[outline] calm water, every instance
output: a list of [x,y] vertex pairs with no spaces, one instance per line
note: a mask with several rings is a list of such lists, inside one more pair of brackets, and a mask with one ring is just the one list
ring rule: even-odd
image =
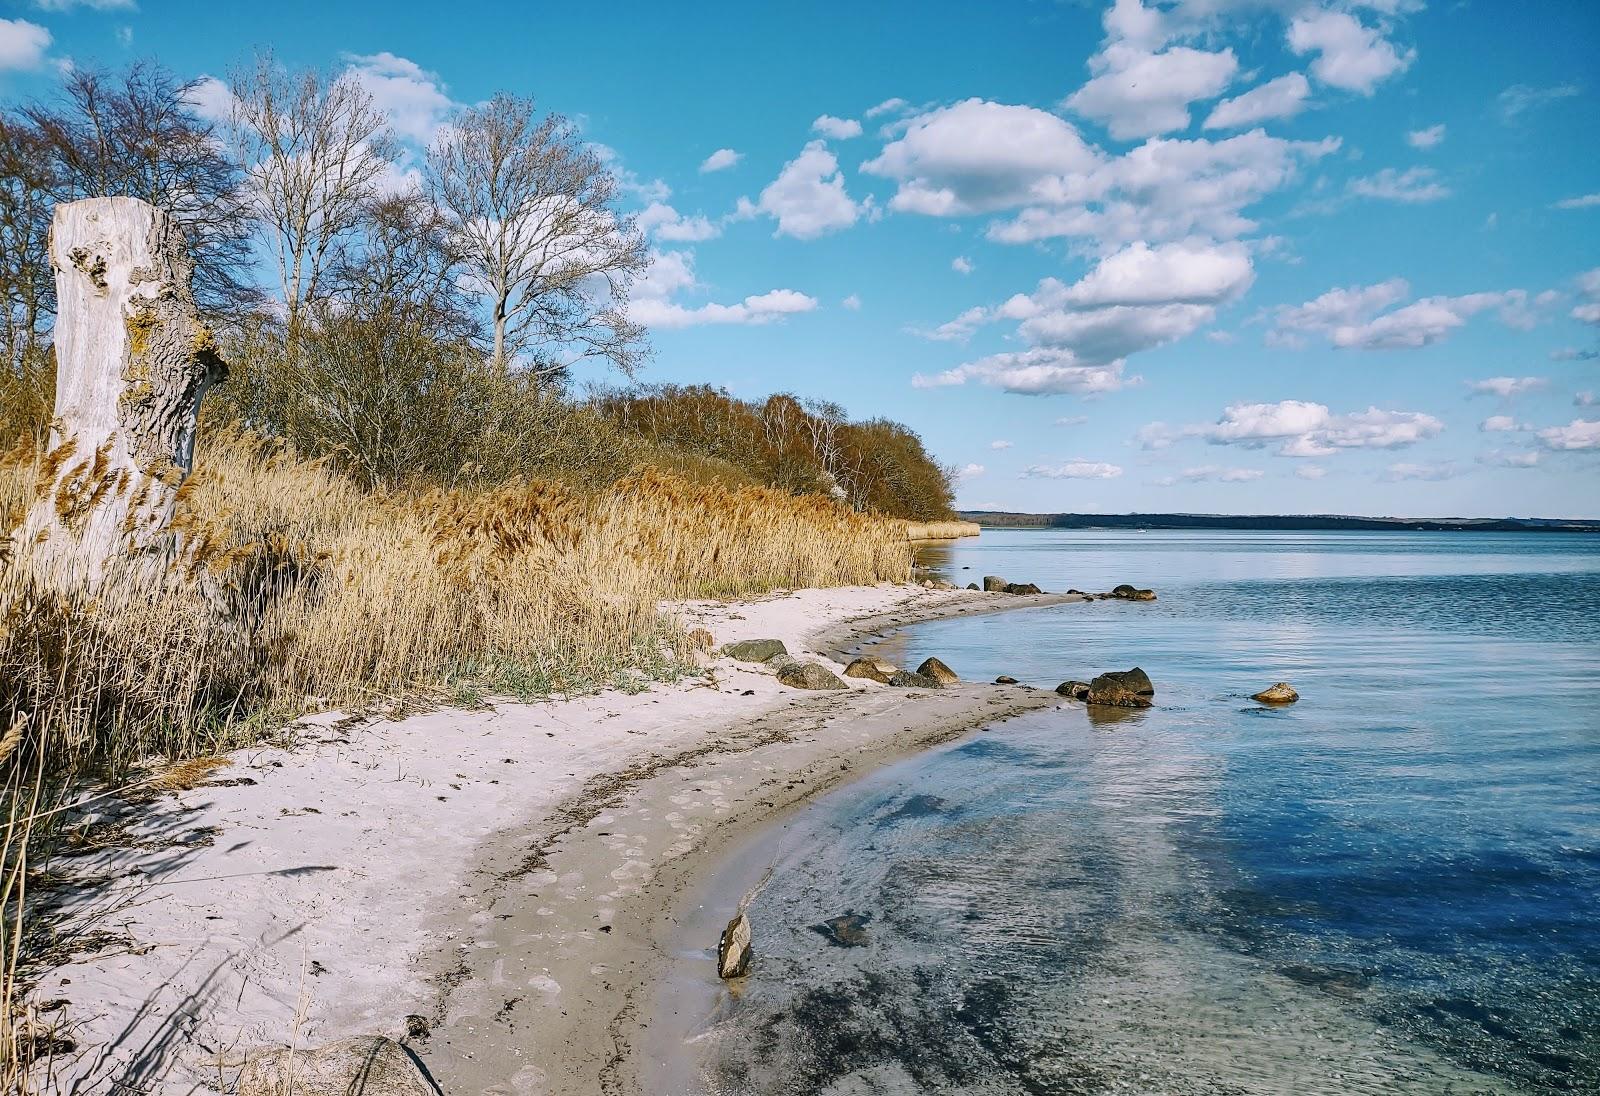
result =
[[[684,956],[703,1090],[720,1093],[1600,1093],[1600,540],[1558,535],[1015,532],[936,550],[928,559],[961,584],[990,572],[1052,589],[1102,590],[1124,581],[1158,588],[1156,604],[1093,603],[920,625],[879,645],[905,665],[935,653],[973,681],[1007,673],[1040,686],[1139,664],[1156,680],[1156,709],[1109,713],[1072,704],[996,726],[834,793],[732,860],[705,901],[714,918],[772,866],[752,905],[759,966],[737,998],[706,982],[703,953]],[[1246,696],[1280,678],[1300,688],[1300,704],[1268,711]]]

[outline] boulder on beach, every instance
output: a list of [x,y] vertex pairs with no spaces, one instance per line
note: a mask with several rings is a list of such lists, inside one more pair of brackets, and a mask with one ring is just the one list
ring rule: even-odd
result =
[[1262,691],[1252,695],[1252,699],[1262,703],[1271,704],[1287,704],[1296,702],[1299,698],[1297,691],[1288,682],[1279,682]]
[[1117,682],[1139,695],[1153,696],[1155,692],[1153,684],[1147,673],[1137,666],[1127,671],[1107,671],[1102,676]]
[[920,675],[931,678],[941,685],[957,684],[960,680],[959,676],[950,668],[936,657],[929,657],[918,666],[915,672]]
[[814,690],[845,690],[849,686],[829,669],[818,663],[793,661],[781,665],[776,672],[777,680],[783,684],[796,688]]
[[1141,601],[1152,601],[1156,600],[1155,590],[1136,588],[1129,584],[1119,584],[1110,592],[1109,596],[1117,599]]
[[1018,684],[1018,679],[1008,675],[1000,675],[995,679],[994,683],[1003,685]]
[[238,1096],[341,1096],[439,1096],[439,1089],[411,1053],[399,1043],[384,1037],[373,1035],[342,1040],[314,1050],[284,1048],[248,1054],[235,1090]]
[[969,583],[965,589],[972,591],[976,591],[980,590],[980,586],[976,583]]
[[1008,583],[1004,588],[1004,592],[1016,595],[1027,595],[1043,593],[1042,589],[1035,584],[1029,583]]
[[789,653],[784,643],[776,639],[752,639],[723,645],[722,654],[739,661],[748,662],[765,662],[778,657],[786,657]]
[[895,687],[906,688],[918,688],[937,689],[942,687],[939,681],[932,677],[906,670],[898,670],[890,679],[888,684]]
[[983,578],[983,590],[987,592],[1004,592],[1008,582],[1003,577],[990,575]]
[[1089,694],[1090,686],[1088,682],[1076,680],[1068,680],[1057,686],[1055,691],[1060,695],[1077,700],[1086,700]]
[[1123,681],[1121,675],[1114,677],[1102,673],[1090,682],[1085,699],[1088,704],[1102,706],[1132,708],[1148,708],[1152,706],[1152,702],[1147,695],[1141,693]]
[[740,977],[747,973],[753,957],[751,925],[746,914],[742,910],[725,927],[719,939],[717,951],[718,973],[721,978],[730,979]]
[[871,656],[855,658],[846,668],[843,675],[850,678],[865,679],[887,684],[899,668],[883,659]]

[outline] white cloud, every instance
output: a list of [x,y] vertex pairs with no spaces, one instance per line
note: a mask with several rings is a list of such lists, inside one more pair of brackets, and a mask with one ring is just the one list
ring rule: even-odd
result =
[[234,101],[231,91],[224,81],[214,76],[207,75],[201,77],[189,91],[186,101],[201,118],[219,124],[227,122],[231,117]]
[[1566,210],[1585,209],[1600,206],[1600,192],[1588,194],[1560,200],[1554,203],[1554,208]]
[[1166,477],[1156,482],[1160,485],[1169,486],[1180,481],[1187,482],[1214,482],[1231,483],[1248,482],[1262,478],[1264,474],[1262,470],[1209,465],[1185,468],[1176,477]]
[[430,144],[456,104],[448,95],[438,76],[424,70],[412,61],[386,51],[371,55],[347,55],[348,72],[372,97],[375,105],[386,113],[396,134],[424,146]]
[[664,242],[696,242],[714,238],[720,235],[721,228],[703,215],[684,217],[674,207],[662,202],[653,202],[635,218],[639,229]]
[[[1318,457],[1349,449],[1389,449],[1405,447],[1436,436],[1444,429],[1439,419],[1422,412],[1387,411],[1372,407],[1363,412],[1333,414],[1327,406],[1309,401],[1285,400],[1274,403],[1230,404],[1214,425],[1188,427],[1175,435],[1199,437],[1215,444],[1234,444],[1256,449],[1275,442],[1279,456]],[[1175,433],[1168,428],[1151,429],[1161,424],[1151,424],[1148,435],[1140,438],[1147,448],[1160,448],[1174,440]]]
[[1118,140],[1138,139],[1184,129],[1190,124],[1189,104],[1217,97],[1232,83],[1239,64],[1231,49],[1213,52],[1178,46],[1155,54],[1124,43],[1112,43],[1090,60],[1090,69],[1097,74],[1064,101],[1064,107],[1100,123]]
[[1378,30],[1365,26],[1355,15],[1342,11],[1307,9],[1291,21],[1287,35],[1288,46],[1297,54],[1317,53],[1310,71],[1323,84],[1371,96],[1380,82],[1410,66],[1415,58],[1415,50],[1398,51]]
[[811,141],[797,157],[786,165],[775,180],[764,189],[754,208],[777,220],[775,235],[787,235],[806,241],[853,225],[864,209],[848,196],[836,158],[821,141]]
[[1581,300],[1570,312],[1571,317],[1587,324],[1600,324],[1600,266],[1579,275],[1574,281]]
[[1591,450],[1600,449],[1600,420],[1575,419],[1569,425],[1548,428],[1539,431],[1538,436],[1547,447],[1553,450]]
[[1271,120],[1293,117],[1306,107],[1311,85],[1303,75],[1297,72],[1271,80],[1235,97],[1222,101],[1211,112],[1202,125],[1206,129],[1220,129],[1241,128]]
[[1516,432],[1528,428],[1509,415],[1497,415],[1484,419],[1479,426],[1480,432]]
[[80,7],[101,11],[122,10],[137,10],[137,0],[33,0],[34,6],[44,11],[65,12]]
[[1138,378],[1125,377],[1123,362],[1093,366],[1080,364],[1070,351],[1045,348],[1036,348],[1026,351],[994,354],[929,377],[919,373],[912,380],[913,387],[924,388],[962,385],[971,380],[1015,394],[1030,395],[1074,394],[1091,395],[1116,391],[1139,382]]
[[1350,193],[1362,197],[1409,203],[1419,203],[1439,200],[1449,197],[1452,192],[1447,186],[1437,181],[1437,171],[1426,167],[1413,167],[1402,172],[1392,168],[1383,169],[1375,175],[1351,180],[1348,186]]
[[908,101],[898,97],[891,97],[864,111],[864,116],[868,118],[875,118],[881,115],[892,113],[896,114],[904,112],[910,105]]
[[1008,440],[997,440],[990,443],[990,449],[999,451],[1013,448],[1013,443]]
[[965,275],[972,273],[975,267],[970,260],[963,256],[959,256],[952,260],[951,267],[955,272]]
[[1502,123],[1514,124],[1520,116],[1529,111],[1580,94],[1581,88],[1575,84],[1566,84],[1544,87],[1520,84],[1505,88],[1496,98],[1496,108]]
[[859,121],[852,119],[844,119],[825,114],[814,120],[811,127],[813,131],[826,138],[840,140],[858,137],[864,132]]
[[1479,456],[1477,460],[1481,464],[1513,468],[1528,468],[1538,466],[1541,454],[1536,450],[1500,450],[1496,449]]
[[1054,421],[1054,425],[1060,427],[1070,427],[1084,424],[1088,421],[1088,417],[1083,415],[1060,417]]
[[1331,332],[1334,328],[1364,322],[1382,310],[1406,298],[1410,292],[1409,284],[1403,279],[1398,278],[1368,286],[1355,286],[1333,289],[1300,306],[1279,308],[1277,316],[1278,328],[1298,331]]
[[1395,463],[1388,466],[1383,478],[1390,481],[1420,480],[1425,481],[1439,481],[1454,478],[1463,474],[1463,470],[1451,461],[1431,463]]
[[0,19],[0,71],[11,70],[28,70],[38,68],[43,64],[46,52],[52,43],[51,33],[43,27],[25,20],[12,20]]
[[856,294],[851,294],[841,300],[841,306],[848,310],[855,311],[859,311],[862,304],[860,297]]
[[1407,132],[1407,143],[1415,149],[1426,150],[1434,148],[1441,144],[1445,138],[1446,132],[1446,125],[1442,123],[1425,128]]
[[984,474],[986,470],[985,466],[975,463],[968,463],[960,468],[956,474],[957,478],[964,481],[975,478]]
[[966,310],[954,319],[929,330],[909,328],[909,333],[934,341],[965,342],[970,338],[977,328],[992,319],[989,310],[980,306],[976,306]]
[[1465,384],[1475,394],[1493,395],[1503,399],[1508,399],[1524,393],[1548,387],[1548,379],[1538,377],[1517,377],[1501,376],[1478,381],[1469,381]]
[[1101,260],[1086,276],[1060,293],[1051,303],[1073,308],[1089,308],[1119,305],[1204,304],[1213,305],[1236,299],[1253,283],[1254,274],[1248,248],[1238,243],[1215,245],[1197,241],[1151,246],[1139,241]]
[[1379,316],[1379,312],[1409,295],[1409,285],[1401,278],[1369,286],[1334,289],[1300,306],[1279,308],[1275,328],[1268,338],[1273,345],[1300,346],[1299,334],[1312,332],[1326,335],[1331,345],[1338,348],[1377,349],[1416,349],[1438,342],[1480,312],[1498,308],[1502,322],[1526,329],[1536,318],[1528,306],[1528,295],[1522,290],[1428,297]]
[[1364,323],[1337,327],[1331,332],[1331,342],[1335,347],[1373,350],[1382,349],[1417,349],[1440,341],[1474,314],[1506,303],[1506,294],[1483,293],[1454,297],[1432,297],[1423,299]]
[[743,158],[743,154],[730,148],[719,148],[708,156],[699,166],[699,172],[703,174],[716,172],[735,167]]
[[692,307],[683,305],[671,299],[679,294],[699,288],[690,251],[653,252],[650,269],[633,285],[629,309],[629,318],[648,327],[675,328],[707,324],[754,325],[778,321],[788,316],[817,309],[819,303],[808,295],[789,289],[777,289],[761,294],[748,296],[734,304],[709,303]]
[[1117,465],[1080,459],[1075,459],[1056,466],[1035,465],[1023,470],[1022,477],[1029,478],[1072,479],[1111,479],[1123,475],[1123,469]]

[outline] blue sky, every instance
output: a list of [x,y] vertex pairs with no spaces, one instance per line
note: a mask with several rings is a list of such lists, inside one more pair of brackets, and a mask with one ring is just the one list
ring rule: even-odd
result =
[[1474,0],[1179,0],[1162,3],[897,3],[830,5],[450,3],[234,4],[39,0],[0,4],[0,89],[9,97],[48,94],[60,65],[155,56],[184,75],[217,77],[264,45],[290,64],[356,69],[417,152],[454,107],[508,89],[575,118],[612,159],[660,257],[633,303],[657,350],[644,379],[712,382],[748,398],[780,390],[841,401],[854,416],[892,416],[920,431],[938,457],[962,467],[961,505],[1032,510],[1600,516],[1600,68],[1600,5],[1584,0],[1516,4]]

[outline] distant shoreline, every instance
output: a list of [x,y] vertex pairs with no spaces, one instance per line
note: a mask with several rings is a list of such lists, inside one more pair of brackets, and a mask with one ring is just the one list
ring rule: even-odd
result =
[[1478,518],[1405,518],[1323,515],[1110,514],[1038,514],[1011,512],[959,511],[959,517],[988,529],[1191,529],[1285,531],[1335,531],[1526,532],[1600,533],[1600,519]]

